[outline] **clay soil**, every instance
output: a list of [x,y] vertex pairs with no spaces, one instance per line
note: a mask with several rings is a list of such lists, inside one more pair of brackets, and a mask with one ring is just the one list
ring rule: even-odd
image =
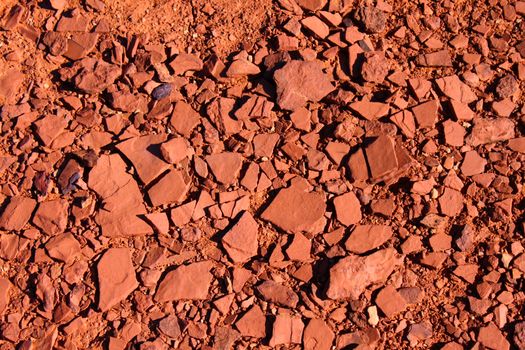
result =
[[0,11],[0,350],[107,349],[112,350],[227,349],[446,349],[525,349],[525,2],[510,0],[460,1],[325,0],[1,0]]

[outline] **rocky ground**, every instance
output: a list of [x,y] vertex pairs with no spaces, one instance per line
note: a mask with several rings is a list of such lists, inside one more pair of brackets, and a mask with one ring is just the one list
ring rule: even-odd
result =
[[446,349],[525,349],[525,188],[525,1],[475,1],[243,0],[3,0],[0,5],[0,350],[156,349]]

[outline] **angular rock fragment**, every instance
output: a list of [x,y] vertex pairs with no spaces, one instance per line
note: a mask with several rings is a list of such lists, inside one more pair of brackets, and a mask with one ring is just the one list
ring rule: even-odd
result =
[[316,192],[307,192],[297,185],[281,190],[261,215],[261,219],[268,221],[285,231],[293,233],[302,231],[311,232],[316,230],[316,226],[323,217],[325,212],[326,207],[324,195]]
[[205,160],[214,176],[217,181],[222,184],[227,185],[232,185],[236,181],[239,176],[242,165],[242,160],[243,158],[241,154],[233,152],[223,152],[206,156]]
[[2,316],[6,309],[9,305],[9,301],[10,301],[9,295],[11,288],[11,283],[7,278],[1,277],[0,277],[0,316]]
[[291,288],[279,283],[272,281],[268,280],[257,286],[257,290],[261,295],[264,300],[271,302],[284,307],[295,308],[300,300],[298,296]]
[[356,195],[352,191],[337,197],[333,200],[337,218],[337,220],[346,226],[357,224],[362,218],[361,207],[360,203]]
[[191,185],[189,175],[185,173],[185,171],[177,169],[171,169],[168,173],[161,177],[159,181],[149,188],[148,195],[153,206],[157,206],[175,203],[181,203],[186,199],[186,195]]
[[45,234],[52,236],[64,232],[67,226],[69,211],[69,202],[63,199],[55,199],[57,200],[48,201],[40,203],[32,219],[33,224],[41,229]]
[[364,100],[351,103],[349,106],[351,109],[362,117],[367,120],[375,120],[387,115],[389,111],[390,107],[387,103],[366,101]]
[[80,244],[72,234],[68,232],[60,234],[53,237],[44,245],[48,254],[52,258],[63,262],[68,263],[75,259],[81,252],[81,248]]
[[380,178],[392,171],[398,168],[398,162],[394,142],[389,136],[381,135],[366,147],[365,152],[371,175],[374,178]]
[[380,246],[390,239],[393,234],[392,227],[385,225],[357,225],[344,245],[348,251],[358,254],[362,254]]
[[314,319],[316,318],[310,320],[308,324],[305,328],[303,334],[303,340],[304,350],[330,350],[332,346],[335,337],[334,333],[325,321],[321,319]]
[[96,60],[92,58],[86,58],[79,62],[81,68],[78,74],[74,77],[73,82],[76,88],[82,92],[90,94],[96,94],[100,93],[112,85],[121,74],[121,70],[118,66],[107,63],[101,60]]
[[211,261],[201,261],[178,267],[174,270],[168,272],[160,282],[157,289],[154,299],[158,302],[162,303],[164,302],[188,299],[189,300],[199,300],[206,299],[208,295],[208,291],[213,277],[210,271],[213,265]]
[[496,95],[501,99],[507,98],[512,96],[518,91],[519,85],[516,79],[511,74],[507,74],[498,80],[495,89]]
[[274,347],[278,345],[283,345],[300,344],[302,340],[304,325],[300,317],[293,316],[285,314],[277,315],[273,324],[272,336],[269,342],[270,346]]
[[131,254],[128,248],[110,248],[104,252],[100,260],[97,265],[98,287],[99,296],[98,301],[98,308],[103,312],[108,310],[123,300],[127,298],[130,293],[138,287],[138,282],[136,278],[136,273],[131,258]]
[[407,305],[407,303],[403,297],[392,285],[388,285],[381,290],[378,294],[375,301],[378,306],[385,315],[389,318],[391,318],[405,309]]
[[0,216],[0,228],[10,231],[18,231],[22,229],[30,219],[33,212],[36,207],[37,203],[35,200],[27,197],[20,196],[16,196],[10,198],[9,202],[3,210]]
[[473,151],[466,152],[460,169],[462,174],[465,176],[471,176],[483,173],[485,169],[486,163],[487,165],[487,160],[480,156],[477,152],[473,150]]
[[510,344],[502,333],[498,328],[498,327],[491,322],[486,326],[480,328],[478,336],[478,341],[484,346],[490,349],[506,350],[510,349]]
[[362,64],[361,71],[361,75],[364,80],[370,82],[381,84],[384,80],[388,74],[389,70],[389,63],[385,56],[383,52],[377,51],[373,51],[371,52],[366,52],[364,55],[364,60]]
[[231,260],[232,260],[236,263],[242,263],[247,261],[258,253],[258,225],[249,211],[245,211],[234,225],[223,237],[221,242]]
[[258,338],[262,338],[266,337],[266,317],[258,305],[254,305],[243,315],[236,321],[235,326],[243,336]]
[[321,64],[316,61],[307,62],[294,60],[287,63],[280,69],[274,73],[274,79],[277,86],[277,103],[281,109],[294,111],[305,106],[308,101],[317,102],[334,90],[334,88],[328,76],[323,72]]
[[432,67],[452,67],[452,61],[449,50],[441,50],[436,52],[426,54],[422,54],[418,56],[416,60],[417,64],[421,66]]
[[457,75],[453,75],[445,77],[436,79],[436,83],[442,93],[446,96],[450,98],[466,104],[470,103],[476,100],[477,98],[476,94],[471,90],[469,86],[462,82]]
[[384,282],[394,270],[398,266],[402,263],[403,258],[396,256],[395,250],[391,248],[387,248],[364,257],[351,254],[337,262],[330,270],[329,285],[326,293],[328,297],[335,300],[342,299],[350,299],[357,300],[369,285]]
[[386,27],[387,17],[386,13],[380,9],[376,7],[364,6],[360,6],[356,12],[356,18],[361,24],[364,30],[369,33],[380,33],[384,31]]
[[514,123],[510,119],[504,118],[491,119],[485,118],[476,118],[470,133],[466,140],[467,143],[474,147],[485,144],[508,140],[515,137]]

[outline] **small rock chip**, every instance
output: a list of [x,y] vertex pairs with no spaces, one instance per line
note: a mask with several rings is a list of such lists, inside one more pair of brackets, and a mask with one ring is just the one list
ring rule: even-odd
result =
[[431,100],[418,105],[412,108],[412,111],[417,122],[418,128],[433,128],[438,118],[438,113],[437,115],[439,105],[437,100]]
[[333,201],[337,218],[339,222],[346,226],[357,224],[362,218],[361,207],[360,203],[356,195],[352,192],[348,192],[348,193],[335,197]]
[[6,230],[11,231],[18,231],[22,229],[30,219],[33,212],[37,204],[35,200],[31,198],[19,196],[15,196],[10,199],[9,202],[0,215],[0,227]]
[[160,145],[160,151],[164,160],[171,164],[175,164],[179,163],[185,159],[191,157],[194,153],[194,152],[188,141],[184,138],[180,137],[175,137],[165,142]]
[[393,233],[392,228],[386,225],[357,225],[345,243],[346,249],[352,253],[361,254],[365,253],[382,245],[392,237]]
[[363,6],[358,9],[355,16],[357,21],[361,24],[364,30],[369,33],[380,33],[384,31],[386,27],[387,16],[385,12],[378,8],[374,7]]
[[151,93],[152,98],[155,100],[160,100],[167,97],[171,94],[172,90],[172,85],[168,83],[165,83],[160,85],[153,89]]
[[254,305],[243,315],[236,321],[235,326],[243,336],[250,337],[258,338],[262,338],[266,337],[266,317],[258,305]]
[[303,231],[310,232],[317,229],[315,227],[324,216],[326,208],[325,198],[323,194],[315,192],[307,192],[298,186],[294,185],[288,188],[281,189],[277,195],[261,215],[261,219],[268,221],[285,231],[293,233],[297,233]]
[[308,101],[314,102],[318,102],[327,95],[334,90],[333,86],[328,75],[323,72],[321,64],[317,61],[312,61],[306,62],[304,61],[292,60],[274,73],[274,79],[277,86],[277,100],[278,104],[281,109],[294,111],[305,106]]
[[244,59],[239,59],[232,62],[228,68],[225,73],[227,77],[240,77],[250,75],[255,75],[260,73],[261,71],[259,67],[253,63],[248,61]]
[[2,316],[8,305],[10,300],[9,295],[11,287],[11,283],[10,282],[7,278],[1,277],[0,278],[0,316]]
[[405,310],[407,303],[403,297],[392,285],[388,285],[381,290],[378,294],[375,301],[380,310],[384,313],[386,317],[391,318],[397,314]]
[[422,54],[418,56],[416,61],[418,65],[428,67],[452,67],[452,61],[449,50],[441,50],[436,52],[426,54]]
[[162,303],[167,301],[171,301],[187,299],[192,300],[202,300],[208,298],[208,291],[212,281],[213,276],[210,272],[213,264],[209,261],[202,261],[183,266],[180,266],[174,270],[167,273],[158,286],[154,299],[158,302]]
[[309,11],[314,12],[323,9],[327,2],[327,0],[296,0],[296,3],[302,8]]
[[505,118],[490,119],[486,118],[476,118],[470,134],[467,138],[467,143],[475,147],[484,144],[494,143],[511,139],[515,137],[514,124],[511,119]]
[[32,219],[33,224],[39,228],[48,235],[52,236],[62,232],[66,229],[68,221],[68,210],[69,204],[67,200],[63,199],[55,199],[57,200],[48,201],[40,203]]
[[264,300],[271,302],[284,307],[295,308],[300,300],[298,296],[291,288],[279,283],[272,281],[268,280],[257,286],[257,290],[261,295]]
[[390,108],[389,104],[380,102],[374,102],[363,100],[361,101],[357,101],[350,104],[349,107],[360,116],[367,120],[376,120],[388,114]]
[[369,52],[364,52],[364,60],[362,64],[361,71],[361,75],[364,80],[370,82],[381,84],[384,80],[388,74],[389,70],[389,63],[385,56],[383,52],[377,51],[373,51]]
[[381,135],[375,139],[372,143],[367,146],[365,150],[367,160],[371,174],[373,178],[379,178],[398,168],[398,162],[394,142],[389,136]]
[[369,285],[384,282],[394,270],[398,266],[402,263],[403,257],[397,257],[394,249],[387,248],[364,257],[352,254],[343,258],[330,269],[329,285],[326,293],[329,298],[336,300],[349,298],[356,301]]
[[516,346],[519,350],[525,350],[525,322],[521,321],[521,322],[516,323],[514,327],[514,332],[513,341]]
[[258,225],[251,214],[247,211],[245,211],[234,226],[222,237],[222,244],[230,258],[236,263],[244,263],[257,254],[258,248]]
[[230,185],[234,183],[239,176],[240,171],[242,166],[243,158],[241,154],[233,152],[223,152],[206,156],[205,160],[214,176],[217,181],[222,184],[226,185]]
[[273,324],[272,336],[268,344],[272,347],[279,345],[283,345],[300,344],[303,336],[304,324],[300,317],[293,316],[285,314],[280,314],[282,315],[277,315]]
[[138,282],[136,278],[136,273],[131,258],[131,254],[128,248],[109,248],[103,255],[97,265],[98,287],[99,294],[98,307],[103,313],[121,301],[126,299],[130,293],[138,287]]
[[464,176],[471,176],[483,173],[487,164],[487,160],[479,155],[477,151],[474,150],[466,152],[460,169]]
[[335,336],[334,332],[332,330],[324,320],[315,318],[310,320],[307,326],[305,327],[303,335],[303,340],[304,350],[330,350],[332,346]]
[[458,191],[447,187],[439,198],[439,202],[441,213],[447,216],[452,217],[459,215],[462,210],[464,205],[463,202],[463,195]]
[[478,341],[484,346],[490,349],[497,350],[510,350],[510,344],[497,326],[491,322],[486,326],[480,328],[478,336]]
[[511,97],[518,91],[519,85],[517,81],[513,75],[507,74],[498,80],[495,87],[495,91],[497,96],[502,99]]
[[51,258],[67,263],[71,262],[73,260],[80,254],[81,250],[80,243],[76,239],[71,233],[67,232],[67,233],[60,234],[53,237],[45,244],[46,251]]
[[187,193],[190,188],[191,184],[189,177],[184,170],[176,169],[172,169],[165,175],[148,190],[148,195],[153,206],[158,206],[167,204],[178,203],[176,204],[183,202],[186,198]]
[[436,83],[442,93],[446,96],[450,98],[466,104],[470,103],[476,100],[477,98],[476,94],[471,90],[469,86],[462,82],[457,75],[453,75],[445,77],[436,79]]
[[172,339],[176,339],[177,338],[181,335],[181,331],[178,318],[176,316],[172,315],[168,315],[168,316],[160,320],[158,326],[159,331],[166,336]]
[[443,131],[446,144],[456,147],[461,147],[464,143],[464,139],[466,132],[463,126],[456,122],[450,120],[446,120],[443,124]]
[[168,169],[171,166],[161,158],[160,149],[160,144],[166,140],[166,135],[162,134],[152,134],[143,136],[131,138],[122,142],[116,146],[118,150],[124,154],[131,162],[136,170],[138,175],[144,184],[148,184]]

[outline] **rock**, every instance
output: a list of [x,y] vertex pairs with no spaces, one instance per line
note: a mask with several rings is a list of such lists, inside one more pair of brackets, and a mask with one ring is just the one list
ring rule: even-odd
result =
[[380,33],[384,31],[386,27],[387,16],[385,12],[380,9],[376,7],[361,6],[357,10],[355,15],[356,19],[362,26],[365,31],[369,33]]
[[175,169],[171,169],[168,173],[161,177],[159,181],[149,188],[148,195],[153,206],[157,206],[183,202],[186,198],[186,196],[191,186],[191,181],[188,174],[183,170]]
[[101,60],[95,60],[92,58],[86,58],[79,62],[81,67],[80,71],[73,80],[75,87],[82,92],[89,94],[98,94],[105,90],[114,83],[117,78],[121,75],[121,70],[117,65],[113,65]]
[[316,318],[310,320],[307,326],[305,327],[303,335],[303,342],[304,350],[330,350],[332,346],[335,337],[334,333],[325,321],[321,319],[314,319]]
[[268,344],[272,347],[279,345],[283,345],[300,344],[303,336],[304,324],[300,317],[290,316],[292,315],[281,314],[283,315],[277,315],[273,324],[272,336]]
[[9,202],[0,215],[0,227],[6,230],[11,231],[17,231],[22,230],[27,223],[30,219],[35,208],[37,204],[36,200],[26,197],[20,196],[16,196],[10,198]]
[[173,315],[169,315],[159,321],[158,326],[159,331],[164,335],[172,339],[176,339],[177,338],[181,335],[181,331],[178,318]]
[[126,172],[127,166],[118,154],[102,155],[96,164],[89,173],[88,186],[101,197],[103,210],[98,211],[95,217],[95,221],[101,226],[103,235],[112,237],[121,236],[133,236],[153,233],[152,227],[139,217],[147,213],[141,192],[136,182],[131,175]]
[[327,0],[296,0],[296,3],[303,9],[313,12],[323,9],[327,2]]
[[0,316],[2,316],[6,309],[10,304],[10,299],[9,295],[11,288],[11,283],[7,278],[1,277],[0,278]]
[[346,249],[352,253],[361,254],[365,253],[382,245],[392,237],[393,233],[392,228],[386,225],[357,225],[347,240],[345,244]]
[[243,158],[241,154],[232,152],[223,152],[206,156],[205,160],[214,176],[217,181],[222,184],[227,185],[231,185],[238,179],[243,162]]
[[242,316],[236,321],[235,326],[238,329],[242,336],[248,337],[261,338],[266,338],[266,317],[263,313],[258,305],[254,305]]
[[419,128],[433,128],[436,124],[438,117],[438,113],[437,115],[439,105],[437,100],[431,100],[426,102],[425,102],[416,106],[412,108],[412,111],[416,120],[417,124]]
[[432,53],[424,54],[419,55],[416,60],[417,64],[421,66],[430,67],[452,67],[452,61],[450,53],[448,50],[441,50]]
[[[513,341],[518,350],[525,350],[525,322],[521,321],[522,322],[517,322],[514,326],[514,332]],[[0,309],[1,311],[1,306]]]
[[375,51],[369,52],[364,52],[364,60],[362,64],[361,71],[361,75],[364,80],[369,82],[381,84],[389,73],[389,63],[385,56],[383,52]]
[[258,247],[258,225],[249,211],[244,211],[240,218],[222,238],[222,244],[231,260],[235,263],[243,263],[249,260],[254,256],[257,255]]
[[463,126],[456,122],[450,120],[446,120],[448,121],[443,122],[443,132],[446,144],[456,147],[461,147],[464,143],[464,139],[466,132]]
[[425,322],[417,323],[411,325],[408,331],[407,338],[412,346],[415,346],[418,342],[423,341],[430,338],[433,334],[432,326],[429,322]]
[[463,161],[461,165],[461,171],[464,176],[471,176],[483,173],[485,171],[485,167],[487,163],[486,159],[483,158],[474,150],[465,153]]
[[166,274],[159,284],[154,298],[156,302],[163,303],[169,301],[182,300],[186,299],[193,300],[202,300],[208,298],[208,291],[213,277],[210,271],[213,265],[211,261],[201,261],[178,267]]
[[451,99],[449,102],[453,113],[455,117],[459,120],[463,120],[468,121],[474,119],[475,113],[471,110],[467,104]]
[[39,228],[48,235],[52,236],[64,232],[68,223],[68,210],[69,204],[67,200],[63,199],[55,199],[57,200],[48,201],[40,203],[32,219],[33,224]]
[[257,290],[265,301],[271,302],[284,307],[295,308],[299,302],[299,298],[297,294],[290,288],[286,286],[276,282],[268,280],[257,286]]
[[153,134],[144,136],[134,137],[120,143],[116,146],[118,150],[124,154],[131,162],[136,170],[138,175],[144,184],[148,184],[168,169],[171,166],[161,158],[160,146],[166,139],[166,134]]
[[72,234],[68,232],[59,234],[49,239],[45,246],[48,255],[52,258],[63,262],[68,263],[74,260],[81,252],[81,248],[80,244]]
[[225,73],[227,77],[240,77],[250,75],[258,75],[261,71],[259,67],[253,63],[248,61],[244,59],[238,59],[233,61],[228,68]]
[[98,303],[98,307],[100,311],[104,312],[110,309],[115,305],[124,300],[138,287],[138,282],[136,278],[136,273],[131,258],[131,254],[128,248],[111,248],[105,251],[97,265],[98,287],[99,296]]
[[407,302],[403,297],[392,285],[388,285],[381,290],[378,294],[375,301],[377,305],[385,315],[386,317],[391,318],[397,314],[405,310],[407,306]]
[[175,104],[170,120],[170,125],[174,128],[176,132],[187,138],[189,138],[193,130],[200,122],[200,114],[196,111],[187,103],[183,101],[179,101]]
[[471,90],[469,86],[462,82],[460,80],[457,75],[453,75],[445,77],[436,79],[436,83],[442,93],[446,96],[450,98],[466,104],[470,103],[478,99],[477,98],[476,94]]
[[518,137],[520,138],[515,138],[508,141],[507,147],[516,152],[523,153],[525,153],[525,137]]
[[285,231],[292,233],[305,232],[311,232],[316,229],[315,225],[324,217],[326,206],[324,195],[314,192],[307,192],[297,185],[292,185],[291,187],[280,190],[276,197],[272,201],[268,207],[264,210],[260,217],[264,220],[268,221]]
[[295,233],[293,237],[292,243],[286,248],[286,254],[289,259],[293,261],[302,261],[306,262],[310,260],[310,256],[311,248],[312,244],[310,240],[300,233]]
[[502,333],[498,328],[498,327],[491,322],[486,326],[480,328],[478,336],[478,341],[484,346],[490,349],[499,350],[510,350],[510,344]]
[[301,20],[301,24],[304,25],[302,26],[311,32],[317,37],[320,39],[325,39],[329,34],[329,28],[327,24],[326,24],[320,19],[316,16],[310,16]]
[[333,201],[334,206],[337,218],[339,222],[346,226],[357,224],[362,218],[361,207],[360,203],[356,195],[352,192],[348,192],[348,193],[335,197]]
[[492,119],[484,118],[476,118],[470,134],[467,138],[467,143],[475,147],[484,144],[494,143],[511,139],[515,137],[514,124],[511,119],[503,118]]
[[372,178],[380,178],[397,169],[398,167],[398,162],[394,142],[389,136],[381,135],[366,147],[365,151],[367,160]]
[[516,79],[511,74],[507,74],[498,80],[495,87],[495,91],[497,96],[501,99],[508,98],[514,95],[518,91],[519,85]]
[[441,213],[447,216],[452,217],[456,216],[460,214],[462,210],[464,205],[463,200],[463,195],[458,191],[447,187],[439,198],[439,202]]
[[305,106],[308,101],[314,102],[318,102],[327,95],[334,90],[334,88],[328,76],[323,72],[321,64],[317,61],[311,61],[307,62],[303,61],[292,60],[279,69],[274,74],[274,80],[277,87],[277,103],[281,109],[294,111]]
[[360,116],[367,120],[376,120],[382,117],[387,115],[390,109],[389,104],[380,102],[374,102],[363,100],[361,101],[357,101],[350,104],[349,107]]
[[190,157],[195,153],[193,149],[185,138],[179,137],[175,137],[165,142],[160,145],[160,151],[164,160],[171,164],[177,164]]
[[171,93],[173,89],[172,85],[168,83],[164,83],[154,88],[152,92],[151,93],[152,98],[155,100],[160,100],[165,98],[169,96]]
[[201,59],[194,55],[185,53],[180,53],[171,61],[169,65],[176,75],[182,75],[189,71],[200,71],[203,67],[203,63]]
[[402,263],[403,257],[397,257],[394,249],[388,248],[377,251],[370,255],[364,257],[352,254],[343,258],[330,269],[329,285],[326,293],[328,297],[335,300],[342,299],[348,299],[357,300],[367,287],[373,284],[384,282],[394,270],[398,266]]

